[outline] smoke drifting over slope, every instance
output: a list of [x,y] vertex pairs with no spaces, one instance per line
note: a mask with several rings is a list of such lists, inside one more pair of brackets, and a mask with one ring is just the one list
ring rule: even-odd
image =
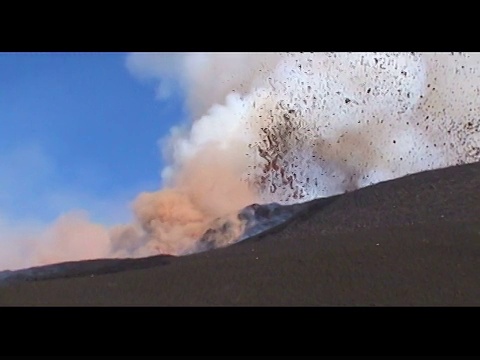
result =
[[245,228],[252,228],[247,216],[237,216],[241,209],[254,203],[292,204],[345,192],[419,171],[478,161],[480,157],[480,54],[356,53],[196,54],[131,54],[126,65],[135,75],[159,78],[159,95],[165,99],[179,84],[185,91],[193,122],[174,129],[164,143],[164,151],[170,165],[161,172],[166,188],[156,192],[139,194],[132,207],[138,222],[107,229],[72,216],[60,219],[36,241],[37,234],[27,240],[42,245],[26,247],[22,267],[60,261],[102,257],[137,257],[161,253],[182,255],[204,250],[206,241],[210,244],[208,248],[228,245],[242,238]]

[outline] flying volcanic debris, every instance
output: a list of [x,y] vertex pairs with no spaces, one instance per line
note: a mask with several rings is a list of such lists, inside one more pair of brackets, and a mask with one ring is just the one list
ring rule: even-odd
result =
[[136,76],[158,78],[158,96],[166,98],[180,86],[184,89],[193,122],[172,129],[168,138],[163,141],[164,153],[169,165],[162,172],[163,187],[160,191],[140,193],[132,205],[136,220],[133,224],[119,225],[109,229],[89,222],[87,218],[63,217],[41,234],[28,235],[20,241],[24,246],[14,262],[0,259],[2,267],[30,266],[62,261],[104,257],[140,257],[158,254],[184,255],[231,244],[287,218],[291,214],[280,206],[331,196],[416,172],[478,161],[480,157],[480,53],[224,53],[162,54],[137,53],[128,55],[127,66]]

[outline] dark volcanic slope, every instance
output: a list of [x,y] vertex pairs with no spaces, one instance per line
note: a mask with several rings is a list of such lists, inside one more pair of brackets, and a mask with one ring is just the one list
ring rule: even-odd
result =
[[377,185],[330,199],[313,201],[305,205],[303,213],[291,221],[263,234],[229,247],[185,257],[147,260],[109,261],[107,268],[98,262],[71,263],[69,270],[54,275],[43,272],[42,281],[26,281],[33,278],[27,276],[11,278],[0,286],[0,305],[480,305],[480,168],[480,164],[471,164],[418,174]]

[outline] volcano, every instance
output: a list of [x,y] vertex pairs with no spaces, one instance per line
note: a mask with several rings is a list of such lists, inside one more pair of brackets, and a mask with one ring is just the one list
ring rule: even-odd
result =
[[419,173],[384,182],[344,194],[290,206],[274,204],[246,206],[237,217],[246,221],[244,240],[225,247],[215,241],[215,233],[228,232],[228,221],[219,219],[219,227],[210,229],[203,237],[203,243],[216,249],[178,257],[161,255],[138,259],[104,259],[65,263],[16,271],[0,272],[0,305],[111,305],[115,306],[162,305],[183,306],[244,305],[273,306],[329,305],[341,306],[416,305],[426,306],[437,305],[480,306],[480,275],[478,271],[480,262],[480,162]]

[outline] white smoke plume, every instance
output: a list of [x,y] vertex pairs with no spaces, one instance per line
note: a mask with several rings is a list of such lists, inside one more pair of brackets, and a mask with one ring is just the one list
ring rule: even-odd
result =
[[[169,164],[162,172],[165,188],[156,192],[139,194],[132,206],[137,222],[108,229],[72,215],[60,219],[43,235],[42,249],[27,245],[28,253],[17,254],[17,258],[29,259],[20,266],[101,257],[135,257],[161,254],[184,255],[202,250],[200,239],[207,230],[229,220],[229,228],[218,241],[217,246],[229,245],[241,237],[245,224],[235,216],[241,208],[254,203],[270,203],[291,204],[341,193],[420,171],[473,162],[480,160],[480,53],[232,53],[156,54],[138,53],[127,57],[127,68],[139,77],[152,77],[159,80],[158,95],[165,99],[179,87],[185,91],[193,122],[173,129],[163,148]],[[37,243],[27,236],[23,244]],[[0,267],[15,266],[1,260]]]

